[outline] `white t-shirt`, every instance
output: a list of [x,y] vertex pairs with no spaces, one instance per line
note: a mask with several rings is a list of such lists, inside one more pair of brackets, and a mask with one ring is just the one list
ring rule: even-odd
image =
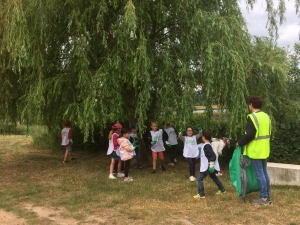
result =
[[162,129],[157,130],[159,131],[155,131],[151,130],[150,132],[152,137],[152,142],[154,141],[158,142],[157,143],[151,146],[151,150],[154,152],[158,152],[165,151],[165,150],[162,137]]
[[163,130],[168,134],[168,142],[172,145],[177,145],[178,143],[177,139],[177,135],[173,127],[169,127]]
[[184,136],[184,143],[183,156],[186,158],[196,158],[199,154],[197,143],[196,135],[192,135],[194,136]]

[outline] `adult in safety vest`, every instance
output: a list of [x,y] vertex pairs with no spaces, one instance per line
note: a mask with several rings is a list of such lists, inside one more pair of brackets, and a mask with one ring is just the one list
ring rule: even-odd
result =
[[252,200],[252,203],[255,204],[263,205],[272,203],[270,196],[270,181],[269,176],[267,170],[267,159],[270,153],[270,147],[271,125],[271,120],[267,114],[260,110],[262,106],[263,102],[262,98],[258,96],[251,96],[248,101],[248,106],[251,113],[247,117],[246,131],[244,136],[235,144],[238,146],[245,146],[243,154],[249,157],[259,184],[260,188],[260,198]]

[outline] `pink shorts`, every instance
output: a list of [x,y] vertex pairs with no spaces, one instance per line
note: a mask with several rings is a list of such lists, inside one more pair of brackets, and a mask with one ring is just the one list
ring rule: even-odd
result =
[[163,151],[159,152],[153,152],[152,150],[152,157],[155,158],[164,159],[164,156]]

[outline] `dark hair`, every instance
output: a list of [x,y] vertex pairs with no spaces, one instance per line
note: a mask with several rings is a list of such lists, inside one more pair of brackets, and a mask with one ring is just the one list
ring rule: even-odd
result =
[[127,133],[130,133],[130,129],[126,128],[122,128],[121,131],[120,136],[122,136]]
[[252,107],[256,109],[260,109],[261,108],[263,103],[263,99],[259,96],[251,96],[248,101],[249,106],[251,103],[252,105]]
[[192,126],[187,126],[186,128],[186,132],[189,127],[190,129],[191,127],[192,131],[194,131]]
[[211,141],[212,135],[211,131],[209,130],[204,130],[203,129],[202,134],[205,138],[207,140]]
[[64,123],[64,126],[69,127],[71,126],[71,122],[68,120],[67,119]]
[[164,125],[169,127],[170,125],[171,127],[171,123],[169,122],[164,122]]

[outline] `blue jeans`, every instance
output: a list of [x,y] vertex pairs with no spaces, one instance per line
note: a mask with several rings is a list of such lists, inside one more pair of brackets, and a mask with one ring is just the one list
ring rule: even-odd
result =
[[137,167],[140,168],[141,167],[140,156],[140,150],[138,146],[135,150],[136,156]]
[[209,174],[210,177],[215,183],[218,187],[221,192],[225,191],[225,190],[221,182],[216,175],[216,173],[209,173],[208,171],[206,172],[200,172],[197,178],[198,184],[198,192],[200,195],[201,196],[205,196],[204,190],[204,186],[203,181],[205,177]]
[[251,163],[252,165],[258,181],[258,183],[260,187],[260,198],[266,198],[270,197],[270,180],[267,171],[267,159],[251,159]]

